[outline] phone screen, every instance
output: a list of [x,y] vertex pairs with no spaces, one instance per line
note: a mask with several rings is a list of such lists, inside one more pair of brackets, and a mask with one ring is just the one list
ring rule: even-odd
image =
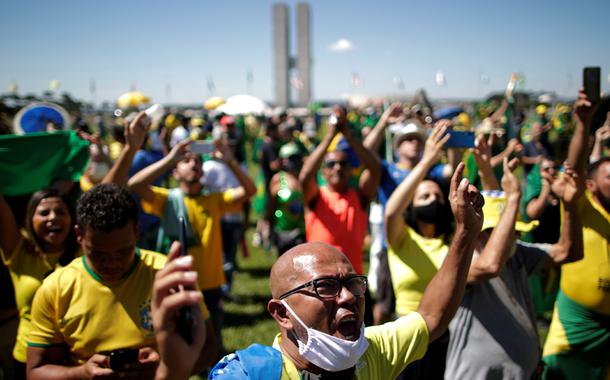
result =
[[208,154],[214,151],[215,149],[215,145],[213,141],[204,141],[200,142],[194,142],[190,144],[190,151],[197,154]]

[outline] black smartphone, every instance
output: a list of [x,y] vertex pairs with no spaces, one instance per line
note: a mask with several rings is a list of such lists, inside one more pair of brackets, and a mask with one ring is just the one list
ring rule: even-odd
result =
[[109,359],[110,368],[114,371],[120,370],[125,368],[127,364],[138,363],[139,349],[134,348],[132,349],[121,349],[104,352],[102,354],[108,355]]
[[[187,343],[190,344],[193,342],[193,334],[194,322],[193,311],[192,307],[182,307],[178,312],[177,329],[180,334]],[[180,216],[179,218],[180,230],[180,237],[181,251],[180,256],[184,256],[187,255],[187,242],[186,223],[184,217]]]
[[601,71],[600,67],[585,67],[583,70],[583,86],[586,94],[588,98],[591,102],[598,102],[600,99],[600,83]]

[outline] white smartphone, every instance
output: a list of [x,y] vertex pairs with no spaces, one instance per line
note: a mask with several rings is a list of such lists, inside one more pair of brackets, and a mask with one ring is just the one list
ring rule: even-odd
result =
[[214,151],[216,148],[214,141],[196,141],[190,144],[190,151],[194,153],[201,154],[208,154]]

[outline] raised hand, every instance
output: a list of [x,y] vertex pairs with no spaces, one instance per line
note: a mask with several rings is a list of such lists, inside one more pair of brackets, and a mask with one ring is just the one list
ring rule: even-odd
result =
[[462,177],[465,166],[462,161],[456,169],[451,181],[449,199],[450,203],[458,228],[462,227],[471,233],[478,235],[483,223],[483,213],[482,208],[484,204],[484,199],[475,186],[471,185],[467,179]]
[[131,123],[125,127],[124,132],[126,145],[133,149],[138,150],[142,145],[145,139],[149,129],[151,125],[151,120],[142,110]]
[[573,117],[575,121],[588,125],[591,120],[594,110],[594,106],[585,93],[584,88],[580,88],[578,98],[574,104],[573,109]]
[[606,121],[602,127],[598,128],[596,132],[595,133],[595,137],[596,143],[601,143],[606,140],[610,139],[610,112],[607,114],[609,115]]
[[431,134],[428,137],[426,141],[423,155],[422,160],[428,160],[436,162],[440,159],[443,148],[450,135],[444,133],[448,130],[448,125],[444,124],[433,127]]
[[380,119],[382,121],[386,124],[394,124],[399,123],[405,120],[406,116],[403,111],[401,103],[392,103],[383,113]]
[[513,195],[520,195],[521,191],[519,181],[515,175],[514,170],[518,167],[519,163],[519,158],[513,158],[509,163],[508,158],[505,157],[503,161],[503,176],[501,180],[501,184],[502,188],[508,196]]
[[572,205],[576,203],[585,190],[585,185],[584,181],[572,167],[571,167],[567,161],[564,164],[564,173],[555,179],[552,184],[552,192],[567,205]]
[[181,141],[175,145],[174,146],[170,151],[168,154],[168,156],[174,164],[180,161],[185,157],[188,152],[188,146],[191,144],[192,140],[188,139]]
[[232,151],[226,142],[222,140],[217,142],[216,146],[217,148],[213,153],[214,158],[221,160],[226,163],[228,164],[230,162],[234,159],[234,155]]
[[477,165],[480,169],[491,169],[491,159],[492,157],[491,144],[493,144],[493,137],[495,134],[491,133],[489,139],[485,139],[485,136],[481,134],[476,139],[475,143],[475,147],[472,151]]
[[[187,379],[200,355],[206,336],[205,324],[198,307],[203,299],[202,292],[195,290],[197,277],[193,269],[193,261],[192,256],[179,257],[180,249],[180,243],[174,242],[171,248],[166,266],[157,272],[153,286],[151,309],[154,329],[159,351],[161,358],[161,363],[157,372],[157,379]],[[177,330],[177,317],[179,309],[186,306],[194,307],[194,334],[192,344],[188,344]],[[180,288],[185,288],[181,291],[176,290]]]

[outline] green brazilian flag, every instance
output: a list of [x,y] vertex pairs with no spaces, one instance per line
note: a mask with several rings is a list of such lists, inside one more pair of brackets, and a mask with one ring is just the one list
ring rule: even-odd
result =
[[43,132],[20,135],[0,135],[0,193],[10,196],[28,194],[48,186],[55,180],[67,180],[78,181],[88,165],[89,157],[89,142],[78,137],[74,131],[60,131],[52,133]]

